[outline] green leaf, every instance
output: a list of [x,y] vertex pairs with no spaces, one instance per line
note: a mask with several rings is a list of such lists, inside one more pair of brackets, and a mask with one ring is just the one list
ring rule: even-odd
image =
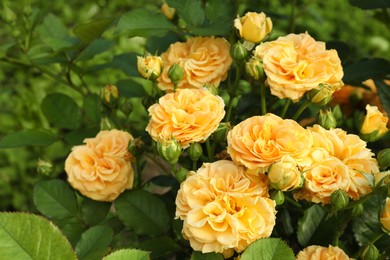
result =
[[43,114],[45,115],[49,122],[53,123],[56,127],[67,129],[75,129],[79,127],[81,123],[81,112],[75,101],[70,97],[64,94],[60,93],[52,93],[45,97],[42,102],[41,107]]
[[0,245],[1,259],[70,259],[77,259],[70,244],[58,229],[49,221],[39,216],[22,213],[0,213]]
[[101,39],[97,39],[93,41],[92,41],[90,45],[83,50],[76,60],[79,61],[84,61],[88,60],[92,58],[96,55],[102,53],[106,51],[112,47],[115,46],[115,42],[112,40]]
[[64,139],[67,143],[73,146],[82,144],[85,138],[89,138],[97,136],[96,135],[100,130],[100,126],[95,126],[97,127],[87,128],[77,129],[65,134]]
[[384,81],[378,80],[374,80],[375,85],[377,88],[378,94],[381,102],[384,108],[388,115],[390,115],[390,86],[385,83]]
[[344,75],[343,80],[345,83],[356,84],[360,84],[364,81],[368,79],[382,79],[386,77],[389,73],[390,69],[390,62],[384,59],[378,58],[371,59],[363,59],[348,65],[344,69]]
[[56,52],[61,50],[66,49],[73,47],[76,47],[77,41],[73,38],[67,37],[69,38],[64,38],[64,39],[52,37],[47,37],[49,38],[43,38],[42,41],[54,51]]
[[37,146],[47,146],[52,144],[59,139],[56,135],[49,131],[44,129],[25,129],[20,131],[6,135],[0,141],[0,148],[11,148],[24,146],[28,145]]
[[176,28],[172,23],[168,21],[164,15],[160,13],[156,13],[145,9],[136,9],[122,15],[117,25],[117,31],[122,34],[126,34],[128,37],[141,36],[139,37],[158,36],[162,36],[166,34],[170,30],[174,31]]
[[88,198],[85,198],[81,206],[81,212],[83,220],[89,225],[92,226],[98,224],[104,220],[108,213],[110,209],[111,205],[111,203],[103,202],[92,200]]
[[40,33],[42,38],[54,38],[63,39],[67,37],[68,35],[66,27],[58,17],[50,13],[44,19],[42,25],[37,28],[37,29]]
[[73,217],[72,218],[60,219],[53,219],[53,221],[59,228],[66,237],[71,244],[73,248],[75,248],[82,234],[86,229],[85,224],[81,222],[81,220],[77,218]]
[[91,42],[102,35],[102,33],[111,27],[115,18],[105,18],[107,19],[102,19],[79,25],[74,28],[74,32],[77,37],[85,43],[89,43]]
[[194,251],[191,256],[190,260],[224,260],[224,258],[222,254],[216,253],[203,253],[198,251]]
[[151,258],[155,258],[162,257],[177,251],[181,248],[179,244],[170,238],[168,237],[158,237],[160,238],[156,238],[148,239],[142,242],[139,246],[139,248],[148,251],[152,252],[151,257]]
[[363,0],[349,0],[350,4],[358,7],[362,9],[373,9],[386,8],[390,8],[390,1],[386,0],[369,0],[371,1]]
[[133,190],[124,193],[114,202],[120,219],[121,219],[126,226],[134,230],[138,234],[146,234],[152,236],[156,236],[168,230],[170,223],[170,217],[164,204],[162,201],[152,194],[143,190]]
[[199,0],[167,0],[167,4],[171,7],[176,9],[180,17],[184,20],[190,25],[194,25],[197,26],[202,25],[205,19],[205,12],[202,6],[202,2]]
[[94,94],[90,94],[84,97],[83,110],[87,119],[93,124],[97,124],[96,125],[100,124],[101,116],[101,103],[100,98],[98,95]]
[[60,219],[72,217],[78,215],[78,207],[75,194],[74,192],[67,183],[61,180],[57,179],[47,180],[37,182],[34,187],[33,197],[34,203],[37,209],[43,214],[51,218],[56,218]]
[[278,238],[263,238],[265,239],[260,239],[254,242],[246,248],[242,255],[241,254],[240,260],[278,260],[282,259],[287,260],[295,260],[294,254],[291,248],[286,245],[284,241]]
[[118,81],[117,84],[118,89],[121,96],[130,98],[135,97],[143,97],[149,93],[145,89],[151,90],[153,88],[153,84],[151,81],[138,77],[136,78],[132,78]]
[[137,54],[135,53],[126,53],[120,55],[114,56],[113,60],[113,64],[114,64],[116,68],[120,69],[125,72],[128,76],[138,76],[137,63]]
[[130,260],[128,259],[135,260],[148,260],[151,258],[149,257],[150,253],[148,252],[147,252],[135,249],[123,249],[121,250],[115,251],[103,258],[103,260]]
[[298,222],[298,224],[297,237],[299,242],[302,246],[306,246],[310,240],[313,236],[316,230],[325,216],[326,212],[322,207],[316,204],[305,210],[304,215]]
[[76,253],[79,260],[88,260],[101,259],[104,255],[107,249],[110,244],[113,237],[113,232],[111,228],[107,226],[96,226],[92,227],[82,234],[81,238],[76,247]]

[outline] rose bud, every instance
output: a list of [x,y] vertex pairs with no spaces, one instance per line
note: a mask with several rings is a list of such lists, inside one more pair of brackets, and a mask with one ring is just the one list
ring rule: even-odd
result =
[[251,58],[247,63],[246,61],[245,68],[246,74],[250,77],[256,80],[260,80],[264,78],[265,74],[263,69],[263,65],[261,61],[259,59],[255,58]]
[[177,85],[183,77],[184,76],[184,72],[180,65],[178,64],[174,64],[169,68],[168,73],[168,75],[171,81],[174,85]]
[[230,50],[230,54],[231,56],[234,60],[239,62],[245,60],[248,55],[248,51],[247,50],[243,45],[242,43],[238,42],[232,46]]
[[383,228],[386,232],[390,233],[390,198],[388,197],[380,214],[380,222]]
[[203,152],[202,148],[200,144],[196,142],[195,142],[191,144],[188,149],[188,154],[192,161],[198,161],[201,156]]
[[387,127],[388,118],[387,117],[383,115],[383,113],[379,111],[378,107],[374,106],[367,105],[366,110],[367,112],[362,125],[361,124],[360,132],[363,139],[369,142],[373,142],[376,141],[381,138],[387,133],[389,129]]
[[158,78],[161,74],[163,67],[163,62],[160,56],[145,55],[147,56],[143,57],[137,56],[137,68],[140,75],[146,79],[154,80]]
[[119,93],[118,89],[116,86],[112,85],[106,85],[101,91],[101,98],[106,106],[114,108],[118,105]]
[[298,168],[297,164],[295,160],[289,156],[284,156],[281,160],[271,165],[270,169],[268,171],[268,176],[270,183],[271,187],[283,191],[290,191],[298,188],[302,186],[303,180],[301,176],[301,172]]
[[266,16],[263,12],[259,13],[251,12],[247,12],[243,17],[239,18],[239,17],[234,20],[234,27],[239,31],[240,37],[250,42],[255,43],[259,43],[271,32],[272,28],[272,22],[270,18]]
[[166,18],[170,20],[172,20],[174,18],[176,11],[176,9],[174,8],[169,7],[169,6],[164,0],[164,2],[161,7],[161,11]]
[[161,142],[157,143],[157,147],[159,155],[166,160],[172,165],[176,164],[181,154],[181,147],[179,142],[173,138],[169,140],[165,140]]
[[324,128],[328,130],[337,126],[337,122],[336,119],[331,111],[327,109],[323,110],[321,109],[317,117],[317,123],[323,127]]
[[332,206],[333,209],[338,210],[345,208],[348,205],[349,201],[349,197],[347,193],[343,190],[339,190],[341,189],[337,190],[332,193],[330,198]]

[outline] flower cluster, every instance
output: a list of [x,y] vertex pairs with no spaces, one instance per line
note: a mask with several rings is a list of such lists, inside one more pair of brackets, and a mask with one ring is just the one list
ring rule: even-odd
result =
[[176,217],[184,220],[183,229],[183,234],[190,242],[192,249],[204,252],[220,252],[229,258],[235,250],[240,253],[251,243],[260,238],[269,237],[275,224],[275,202],[268,198],[268,182],[265,174],[260,179],[246,173],[244,167],[238,166],[231,161],[222,160],[212,163],[205,163],[196,173],[192,172],[186,180],[182,183],[176,199]]
[[85,145],[75,146],[72,150],[65,162],[65,170],[68,176],[68,181],[74,188],[78,190],[84,195],[92,199],[100,201],[113,201],[126,189],[132,188],[134,176],[131,164],[131,155],[128,151],[128,144],[133,138],[129,133],[117,130],[100,131],[95,138],[89,138],[84,140]]

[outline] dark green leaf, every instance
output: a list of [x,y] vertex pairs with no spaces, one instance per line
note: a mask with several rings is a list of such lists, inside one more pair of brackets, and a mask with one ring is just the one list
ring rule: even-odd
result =
[[98,132],[99,132],[100,128],[98,125],[97,127],[89,128],[83,128],[75,130],[72,131],[66,134],[65,133],[64,139],[67,143],[73,146],[82,144],[85,138],[88,138],[95,137]]
[[20,131],[6,135],[0,141],[0,148],[11,148],[24,146],[28,145],[39,146],[47,146],[53,143],[58,140],[58,136],[49,131],[44,129],[25,129]]
[[107,249],[111,242],[113,236],[113,232],[111,228],[107,226],[96,226],[89,229],[82,234],[81,238],[76,247],[76,253],[79,260],[90,260],[101,259],[104,255]]
[[178,185],[178,183],[177,179],[171,176],[163,175],[159,175],[154,177],[149,181],[156,185],[164,187],[171,187],[175,185]]
[[356,84],[360,84],[364,81],[368,79],[382,79],[390,73],[390,62],[384,59],[378,58],[371,59],[363,59],[348,65],[344,69],[344,74],[343,81],[346,83]]
[[194,25],[197,26],[202,25],[205,19],[205,13],[200,0],[167,0],[168,5],[171,7],[176,9],[180,17],[184,20],[190,25]]
[[241,255],[240,260],[281,260],[279,259],[288,260],[293,260],[295,259],[293,251],[286,245],[284,241],[278,238],[263,238],[265,239],[260,239],[254,242],[246,248],[243,254]]
[[92,40],[91,44],[86,47],[77,58],[78,61],[83,61],[88,60],[92,58],[96,55],[106,51],[115,45],[115,42],[111,40],[99,39],[97,39],[93,41]]
[[108,213],[110,209],[111,205],[111,203],[103,202],[92,200],[88,198],[85,198],[81,206],[81,212],[83,220],[89,225],[92,226],[98,224],[104,220]]
[[328,50],[331,49],[335,49],[337,52],[339,57],[342,62],[346,60],[349,56],[350,52],[350,48],[349,47],[346,43],[339,41],[328,41],[330,42],[326,42],[326,47]]
[[226,24],[227,26],[231,26],[233,25],[233,21],[236,15],[235,2],[231,0],[208,0],[205,6],[206,15],[211,24]]
[[153,84],[151,81],[143,79],[144,78],[132,78],[118,81],[117,84],[118,89],[121,96],[130,98],[135,97],[143,97],[149,93],[144,89],[152,90],[151,89],[153,88]]
[[129,37],[139,36],[143,37],[154,36],[161,36],[165,35],[168,31],[177,29],[174,25],[166,19],[164,15],[160,13],[156,13],[145,9],[136,9],[124,14],[120,19],[117,25],[117,31],[122,34],[125,34]]
[[75,218],[77,217],[71,217],[73,218],[61,219],[53,219],[53,222],[59,227],[62,232],[67,238],[68,240],[71,244],[73,248],[75,248],[82,234],[86,229],[86,226],[80,221],[82,220]]
[[110,28],[114,20],[114,18],[105,18],[107,19],[103,19],[94,21],[76,26],[74,30],[75,35],[81,40],[85,43],[89,43],[93,41],[95,39],[102,35],[103,32]]
[[169,48],[170,44],[180,41],[178,35],[172,32],[167,32],[169,33],[162,37],[149,37],[146,46],[146,48],[149,53],[153,53],[160,54],[165,51]]
[[67,49],[72,47],[76,47],[77,42],[78,43],[75,39],[71,38],[67,37],[69,38],[60,39],[62,38],[47,37],[49,38],[43,38],[42,41],[54,51],[59,51],[65,49]]
[[130,260],[128,259],[135,260],[148,260],[151,258],[149,257],[150,253],[148,252],[147,252],[135,249],[123,249],[121,250],[115,251],[103,258],[103,260]]
[[224,260],[224,258],[222,254],[216,253],[201,253],[203,252],[194,251],[191,256],[190,260]]
[[154,238],[146,240],[139,245],[139,248],[144,250],[152,252],[151,257],[154,258],[162,257],[172,253],[179,250],[180,249],[180,245],[175,242],[175,241],[168,237],[162,237],[160,238]]
[[0,213],[0,245],[1,259],[62,259],[77,260],[70,244],[58,229],[50,222],[42,217],[23,213]]
[[67,129],[75,129],[79,127],[81,122],[81,112],[75,101],[70,97],[64,94],[60,93],[52,93],[45,97],[41,104],[41,108],[44,115],[45,115],[49,122],[53,123],[56,127]]
[[382,104],[384,108],[388,115],[390,115],[390,85],[387,84],[383,81],[378,80],[374,80],[375,85],[376,85],[379,97]]
[[138,76],[137,63],[137,55],[134,53],[126,53],[120,55],[114,56],[113,60],[113,64],[118,68],[125,72],[128,76]]
[[119,218],[121,219],[126,226],[134,230],[138,234],[146,234],[152,236],[158,235],[166,231],[170,225],[170,217],[163,202],[151,193],[143,190],[134,190],[123,193],[115,202],[115,206],[117,210]]
[[349,0],[350,4],[351,4],[358,7],[362,9],[373,9],[386,8],[390,8],[390,1],[386,0],[368,0],[370,1],[364,0]]
[[297,236],[299,242],[302,246],[306,246],[310,240],[313,236],[326,214],[326,212],[321,206],[317,205],[313,205],[304,212],[304,216],[298,221],[298,225]]
[[35,184],[33,197],[34,203],[37,209],[43,214],[51,218],[63,219],[75,216],[78,214],[78,208],[75,193],[65,181],[57,179],[50,180],[40,181]]
[[37,29],[40,33],[42,38],[54,38],[63,39],[67,37],[68,35],[66,27],[58,17],[50,13],[44,19],[42,25],[37,28]]
[[94,94],[90,94],[84,97],[83,109],[86,117],[92,124],[96,125],[100,123],[101,117],[101,103],[100,98],[98,95]]

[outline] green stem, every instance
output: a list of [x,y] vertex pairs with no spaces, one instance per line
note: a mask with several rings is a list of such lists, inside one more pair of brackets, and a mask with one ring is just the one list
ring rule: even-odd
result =
[[293,205],[298,208],[302,208],[302,206],[297,202],[288,196],[285,196],[285,200],[289,203]]
[[197,161],[193,160],[192,163],[192,170],[195,171],[197,170]]
[[298,118],[301,114],[311,103],[310,101],[306,100],[299,108],[298,110],[293,117],[293,120],[297,120]]
[[297,0],[292,0],[291,7],[290,17],[289,26],[289,33],[293,33],[295,30],[295,25],[296,15],[295,17],[296,6]]
[[225,122],[229,122],[231,117],[232,108],[234,103],[234,99],[236,95],[237,89],[242,72],[241,65],[241,63],[237,63],[236,70],[236,75],[234,83],[232,89],[231,86],[231,73],[229,73],[228,85],[229,95],[229,102],[227,106],[227,113],[225,118]]
[[261,115],[265,115],[267,113],[266,104],[266,96],[265,85],[264,83],[260,83],[261,87]]
[[283,107],[280,117],[283,118],[285,117],[287,111],[289,106],[291,103],[291,99],[286,99],[286,100]]
[[208,138],[206,141],[206,146],[208,158],[211,163],[213,160],[213,155],[211,146],[210,141]]

